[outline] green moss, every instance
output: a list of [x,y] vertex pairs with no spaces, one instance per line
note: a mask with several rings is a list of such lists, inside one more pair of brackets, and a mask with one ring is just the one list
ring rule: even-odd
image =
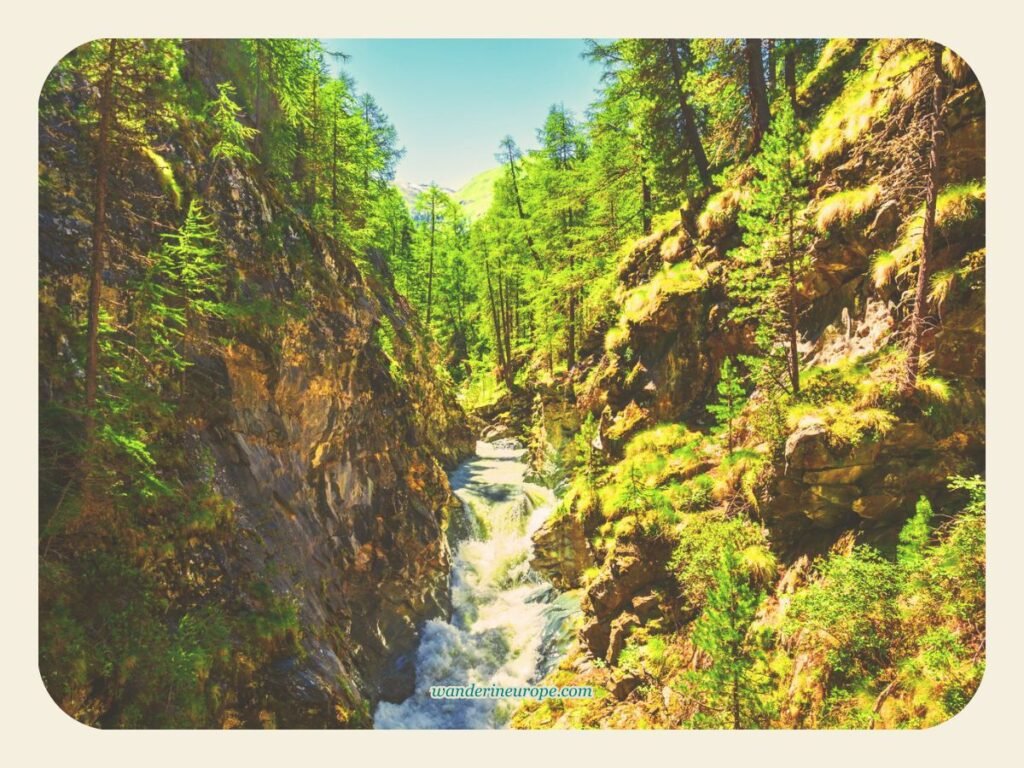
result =
[[798,98],[802,98],[810,91],[842,70],[846,58],[855,51],[858,43],[857,39],[845,38],[834,38],[828,40],[822,50],[814,69],[809,72],[800,83],[797,90]]
[[629,342],[629,332],[628,328],[621,325],[616,325],[611,327],[605,335],[604,346],[605,351],[609,353],[616,353],[623,349]]
[[936,225],[942,232],[947,232],[956,226],[979,218],[983,211],[983,207],[986,197],[986,190],[984,181],[973,180],[969,182],[948,186],[941,191],[936,201]]
[[825,427],[831,440],[838,444],[855,445],[865,439],[874,439],[885,435],[897,421],[897,417],[887,410],[880,408],[858,408],[848,403],[837,401],[823,405],[801,403],[790,408],[788,416],[788,424],[791,429],[813,422],[819,423]]
[[626,295],[623,302],[622,321],[630,323],[641,324],[655,312],[665,297],[690,294],[700,289],[707,282],[707,273],[687,260],[670,266],[665,265],[647,282],[629,291]]
[[657,680],[665,674],[669,655],[668,650],[668,645],[664,637],[656,636],[643,637],[642,631],[638,631],[629,639],[619,655],[617,662],[617,666],[629,673],[653,677]]
[[151,147],[146,146],[142,148],[143,153],[148,157],[153,164],[162,187],[173,199],[175,208],[180,209],[182,206],[182,190],[176,179],[173,169],[169,163]]
[[749,197],[749,190],[741,187],[728,187],[710,197],[704,209],[698,218],[698,226],[700,234],[704,236],[717,232],[722,232],[735,221],[743,201]]

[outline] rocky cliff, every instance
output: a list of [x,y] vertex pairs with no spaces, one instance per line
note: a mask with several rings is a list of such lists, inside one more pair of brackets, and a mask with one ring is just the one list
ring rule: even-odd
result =
[[[912,253],[920,234],[920,210],[885,181],[900,159],[885,152],[893,131],[912,131],[929,93],[914,76],[886,91],[887,67],[910,67],[886,42],[836,41],[800,90],[800,111],[811,136],[808,152],[813,174],[808,214],[815,226],[810,272],[800,285],[800,343],[804,366],[804,402],[785,413],[770,413],[764,395],[755,390],[735,426],[737,451],[709,447],[704,436],[714,424],[709,412],[723,359],[754,353],[752,327],[732,321],[725,280],[729,252],[742,243],[737,217],[753,171],[742,164],[721,179],[719,190],[699,201],[687,225],[670,216],[624,254],[619,271],[615,318],[583,348],[583,363],[565,379],[574,396],[542,411],[533,432],[548,435],[556,424],[593,417],[597,433],[589,437],[607,471],[577,471],[559,511],[535,536],[534,564],[560,586],[584,590],[580,644],[551,682],[588,679],[627,704],[593,704],[579,710],[524,706],[516,724],[536,728],[569,722],[605,726],[675,723],[686,709],[666,681],[676,674],[665,667],[664,632],[682,632],[701,613],[696,584],[718,563],[699,554],[738,517],[759,525],[772,554],[752,554],[752,580],[778,595],[765,621],[777,629],[795,586],[808,584],[808,558],[863,541],[892,553],[897,534],[922,495],[951,516],[963,501],[947,488],[948,477],[984,471],[984,103],[977,81],[954,55],[944,62],[952,86],[947,108],[938,212],[937,280],[939,316],[929,329],[927,373],[910,403],[892,397],[901,351]],[[789,725],[821,706],[824,654],[810,655],[792,672],[792,691],[802,691],[812,668],[819,686],[817,703],[793,703]],[[685,640],[674,655],[676,669],[700,669],[701,655]],[[571,442],[562,455],[567,466],[582,464]],[[860,60],[871,74],[840,78]],[[848,62],[830,72],[832,54]],[[648,656],[661,647],[658,672]],[[901,114],[898,129],[883,116]],[[634,651],[620,661],[628,642]],[[774,445],[764,437],[777,429]]]
[[[207,627],[225,627],[215,640],[197,639],[205,658],[194,680],[202,706],[180,713],[142,689],[172,672],[96,668],[88,652],[60,628],[94,620],[79,611],[102,610],[104,597],[86,584],[92,577],[88,557],[79,553],[72,526],[56,523],[61,500],[44,495],[42,518],[50,533],[43,562],[41,603],[46,616],[66,616],[64,625],[43,624],[42,666],[51,694],[68,713],[90,724],[117,725],[154,721],[154,710],[174,723],[201,726],[367,726],[373,703],[408,683],[388,672],[391,659],[413,647],[422,621],[447,612],[449,554],[444,533],[454,500],[444,471],[474,449],[465,416],[436,372],[431,348],[407,303],[395,292],[384,262],[373,254],[354,254],[319,231],[291,206],[258,168],[211,156],[213,137],[207,125],[183,119],[148,142],[158,164],[139,151],[115,168],[116,195],[111,214],[104,306],[114,324],[132,311],[127,290],[167,232],[177,226],[189,199],[201,198],[216,231],[229,278],[228,300],[245,309],[234,317],[211,320],[190,339],[181,397],[172,425],[151,424],[152,438],[181,461],[157,469],[196,503],[207,498],[217,518],[207,525],[182,528],[150,509],[110,509],[115,525],[164,532],[169,544],[159,553],[126,554],[125,542],[96,538],[96,547],[147,579],[174,648],[193,616],[208,616]],[[44,432],[76,429],[73,422],[50,412],[73,397],[84,308],[78,275],[86,274],[90,250],[90,134],[63,117],[80,108],[81,85],[68,80],[43,93],[40,203],[41,371]],[[198,43],[185,50],[185,83],[209,99],[226,74]],[[56,444],[43,437],[44,487],[68,487],[76,469],[47,457]],[[150,598],[150,592],[124,592],[128,603]],[[141,640],[143,659],[160,652]]]

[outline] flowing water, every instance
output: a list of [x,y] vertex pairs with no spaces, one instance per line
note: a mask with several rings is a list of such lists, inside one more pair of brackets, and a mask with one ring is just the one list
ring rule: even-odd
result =
[[416,681],[415,694],[399,704],[381,702],[374,715],[375,728],[501,728],[520,701],[491,699],[432,699],[429,694],[431,686],[466,685],[526,686],[536,683],[563,656],[569,640],[567,618],[579,608],[573,595],[559,593],[530,568],[531,536],[553,510],[557,499],[549,489],[525,481],[524,450],[513,441],[500,440],[493,443],[478,442],[476,457],[463,464],[449,476],[454,491],[463,503],[464,519],[453,522],[452,529],[460,532],[461,540],[450,542],[454,553],[451,577],[452,621],[432,620],[425,625],[415,659]]

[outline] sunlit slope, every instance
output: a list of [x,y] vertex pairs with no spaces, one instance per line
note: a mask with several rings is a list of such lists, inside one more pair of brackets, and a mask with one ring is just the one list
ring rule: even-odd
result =
[[505,170],[501,165],[482,172],[472,178],[461,188],[455,193],[454,197],[462,206],[467,216],[472,220],[480,218],[488,209],[493,198],[495,184]]

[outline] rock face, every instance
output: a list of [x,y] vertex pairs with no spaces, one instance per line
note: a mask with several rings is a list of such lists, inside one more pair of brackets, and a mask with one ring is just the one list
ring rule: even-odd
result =
[[[446,613],[449,555],[443,532],[451,492],[428,435],[417,433],[412,406],[390,380],[371,346],[353,354],[350,348],[302,330],[275,368],[253,348],[237,344],[225,354],[217,401],[226,404],[224,416],[208,423],[201,434],[216,460],[219,491],[237,504],[238,547],[231,546],[231,567],[262,577],[279,594],[299,595],[306,661],[286,670],[288,679],[305,678],[307,703],[289,724],[315,725],[338,692],[338,678],[352,680],[354,689],[373,702],[382,692],[383,675],[393,658],[413,648],[421,621]],[[453,457],[470,450],[470,441],[457,432],[446,450]]]
[[555,587],[563,591],[578,588],[585,571],[594,565],[596,561],[589,542],[584,525],[577,515],[572,511],[549,518],[533,535],[533,552],[530,563],[533,568],[544,575]]
[[581,641],[593,655],[614,663],[632,630],[661,615],[663,611],[656,592],[659,587],[670,593],[673,588],[672,580],[665,567],[671,550],[658,541],[639,539],[635,543],[617,545],[615,553],[606,559],[598,575],[589,583],[581,603],[586,620],[580,631]]
[[[418,626],[449,611],[447,521],[454,499],[444,470],[472,453],[476,441],[465,414],[434,376],[431,352],[412,311],[394,289],[384,262],[371,252],[363,266],[296,213],[265,178],[227,161],[209,163],[210,148],[193,128],[160,137],[162,154],[175,170],[186,200],[202,191],[203,206],[216,224],[224,260],[237,277],[232,291],[282,311],[233,329],[230,343],[221,342],[223,327],[197,330],[181,415],[187,454],[208,467],[214,489],[234,507],[231,529],[218,540],[189,554],[187,563],[171,563],[195,584],[210,585],[167,607],[172,617],[208,601],[235,615],[250,615],[260,606],[250,587],[259,581],[268,595],[294,605],[299,619],[293,648],[274,648],[272,661],[245,678],[220,683],[240,725],[256,728],[269,721],[280,727],[366,726],[374,703],[383,696],[400,696],[411,687],[412,668],[400,660],[416,643]],[[142,166],[121,169],[126,189],[139,190],[130,219],[116,206],[110,222],[110,240],[141,255],[159,248],[162,236],[181,215]],[[74,274],[85,274],[90,244],[79,230],[60,225],[62,218],[88,221],[86,204],[70,190],[60,219],[42,203],[40,273],[58,295]],[[105,300],[117,307],[135,253],[110,263]],[[227,79],[200,58],[189,59],[198,88]],[[62,147],[44,146],[43,163]],[[85,177],[66,182],[88,190]],[[59,343],[44,331],[41,344]],[[107,697],[95,709],[117,705]],[[76,136],[63,139],[74,153]],[[389,335],[388,352],[379,339]]]
[[946,477],[966,471],[981,446],[976,437],[960,432],[953,442],[936,440],[920,423],[897,423],[882,436],[865,438],[853,445],[837,443],[820,422],[809,420],[797,428],[786,440],[784,467],[777,477],[765,514],[781,549],[795,551],[824,549],[835,539],[836,531],[857,528],[891,532],[903,522],[922,492],[933,499],[942,499]]
[[[434,380],[409,312],[390,286],[361,277],[345,255],[328,250],[324,255],[347,280],[347,288],[309,322],[289,324],[279,335],[279,354],[269,354],[260,342],[234,344],[208,366],[218,372],[200,417],[202,439],[216,459],[218,490],[237,504],[237,538],[229,547],[230,570],[264,579],[276,593],[297,597],[305,657],[279,667],[278,697],[286,700],[277,720],[282,727],[331,725],[334,701],[368,710],[380,696],[394,696],[410,686],[413,669],[392,663],[414,647],[421,622],[448,612],[447,577],[450,559],[444,533],[453,499],[444,470],[471,453],[475,442],[462,412]],[[222,219],[259,222],[259,211],[269,209],[268,227],[279,214],[268,201],[254,206],[245,192],[260,195],[244,177],[228,182],[243,186],[235,211],[221,211]],[[384,322],[396,329],[396,355],[405,361],[403,383],[392,375],[389,361],[375,340],[375,332]]]

